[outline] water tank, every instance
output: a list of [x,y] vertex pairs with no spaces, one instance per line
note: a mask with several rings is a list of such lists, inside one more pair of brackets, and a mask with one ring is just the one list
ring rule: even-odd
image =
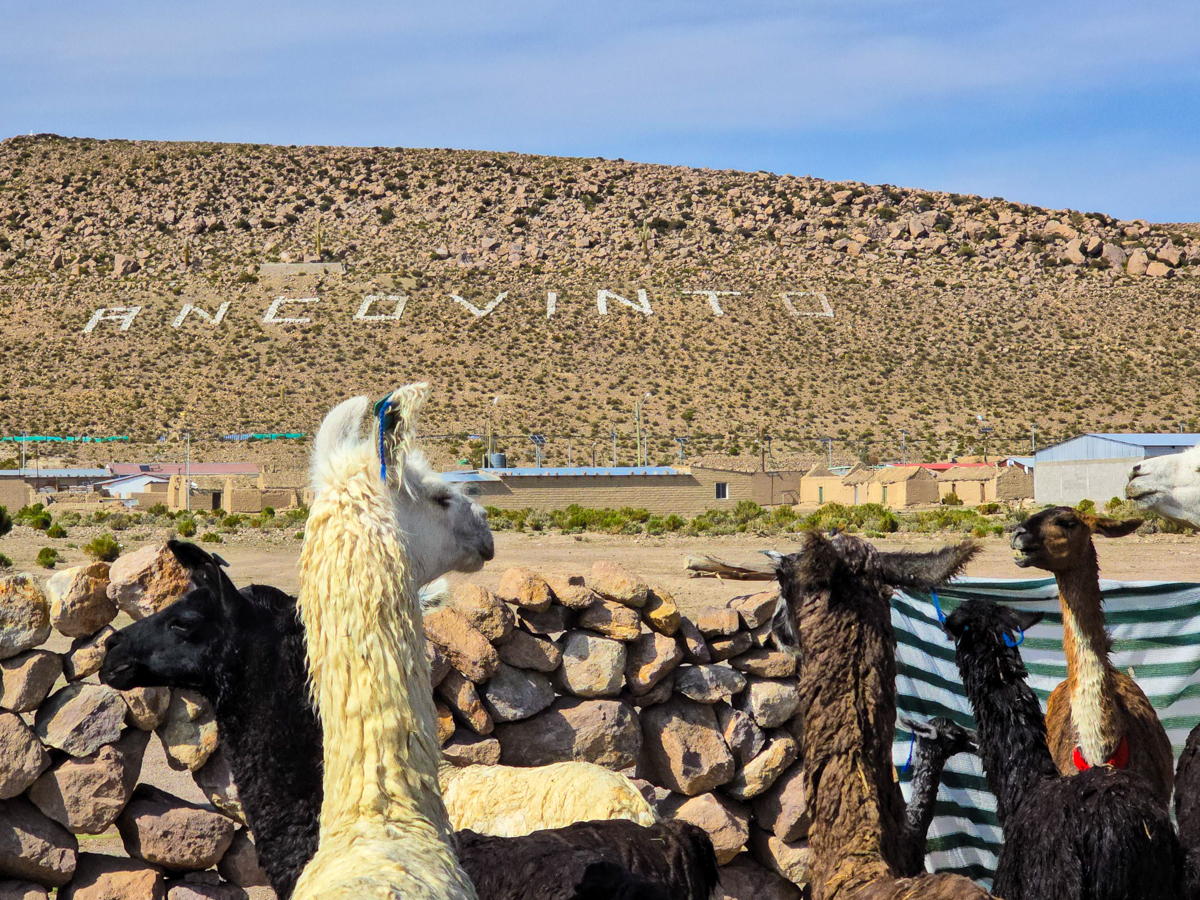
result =
[[506,453],[499,452],[489,454],[489,468],[503,469],[508,468],[507,463],[507,458]]

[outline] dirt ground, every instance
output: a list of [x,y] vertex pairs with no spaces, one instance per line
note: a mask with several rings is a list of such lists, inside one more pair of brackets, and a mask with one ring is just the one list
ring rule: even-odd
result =
[[[775,549],[785,552],[799,545],[794,535],[758,536],[747,534],[716,537],[575,535],[496,532],[496,558],[479,573],[451,576],[452,581],[470,580],[494,589],[506,567],[524,565],[546,573],[565,574],[585,573],[596,559],[606,558],[618,561],[651,582],[670,590],[684,608],[695,608],[728,598],[746,586],[705,578],[689,578],[683,566],[687,555],[711,554],[731,562],[761,561],[758,550]],[[1157,534],[1112,540],[1096,539],[1102,577],[1124,580],[1161,580],[1200,581],[1200,535]],[[300,544],[289,531],[239,533],[219,545],[205,545],[231,562],[231,575],[239,585],[251,582],[268,583],[293,593],[298,587],[296,568]],[[63,556],[62,567],[87,562],[82,551],[67,545],[87,542],[93,530],[74,529],[68,540],[48,540],[45,535],[21,526],[0,540],[0,552],[12,558],[15,570],[49,576],[50,572],[37,567],[34,561],[39,547],[55,546]],[[982,540],[983,550],[967,569],[968,576],[1018,578],[1035,574],[1015,567],[1006,537],[990,536]],[[961,539],[961,535],[896,534],[873,542],[883,549],[930,549]],[[127,552],[148,541],[163,541],[171,534],[165,529],[143,529],[119,534]]]

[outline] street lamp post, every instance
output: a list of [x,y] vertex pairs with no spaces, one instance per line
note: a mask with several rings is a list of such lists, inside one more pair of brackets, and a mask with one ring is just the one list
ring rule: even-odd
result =
[[614,428],[611,433],[613,460],[612,464],[614,468],[617,466],[617,433]]
[[642,405],[652,396],[652,392],[648,391],[641,399],[635,402],[635,423],[637,434],[637,465],[641,466],[645,464],[645,457],[649,454],[643,450]]
[[545,443],[545,437],[539,434],[531,434],[529,437],[535,448],[535,467],[541,469],[543,458],[542,455],[542,449]]
[[906,442],[908,431],[901,428],[900,432],[902,440],[902,455],[901,464],[902,466],[906,464]]
[[1036,423],[1031,423],[1031,455],[1036,455],[1036,430],[1037,426]]
[[982,425],[979,430],[984,437],[984,462],[988,462],[988,443],[990,435],[994,432],[994,428],[992,426]]
[[673,436],[673,440],[677,443],[678,447],[679,458],[681,465],[684,461],[684,457],[685,445],[690,441],[689,437],[685,436],[681,437],[677,436]]

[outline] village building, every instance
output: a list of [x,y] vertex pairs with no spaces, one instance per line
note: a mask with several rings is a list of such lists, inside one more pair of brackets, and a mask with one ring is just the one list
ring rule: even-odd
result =
[[1200,442],[1200,433],[1087,433],[1050,446],[1038,449],[1035,454],[1034,495],[1037,504],[1075,505],[1086,498],[1100,505],[1114,497],[1122,498],[1131,468],[1144,459],[1181,452]]
[[562,510],[572,505],[597,509],[642,508],[653,514],[691,517],[712,509],[731,509],[745,499],[765,507],[796,504],[800,495],[801,471],[757,470],[753,464],[740,465],[725,458],[705,464],[691,463],[677,466],[613,467],[506,468],[447,472],[442,476],[449,482],[460,483],[479,504],[504,509]]
[[943,499],[953,494],[966,506],[972,507],[991,502],[1016,502],[1033,498],[1033,476],[1019,466],[968,465],[950,467],[936,476],[940,495]]

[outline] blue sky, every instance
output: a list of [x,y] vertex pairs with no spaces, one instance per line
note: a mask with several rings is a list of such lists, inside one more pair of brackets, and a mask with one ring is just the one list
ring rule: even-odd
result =
[[256,2],[252,0],[23,4],[3,3],[4,36],[0,38],[0,135],[45,131],[98,137],[478,148],[770,171],[955,191],[1160,221],[1200,221],[1200,8],[1195,1],[991,3],[895,0],[822,2],[531,2]]

